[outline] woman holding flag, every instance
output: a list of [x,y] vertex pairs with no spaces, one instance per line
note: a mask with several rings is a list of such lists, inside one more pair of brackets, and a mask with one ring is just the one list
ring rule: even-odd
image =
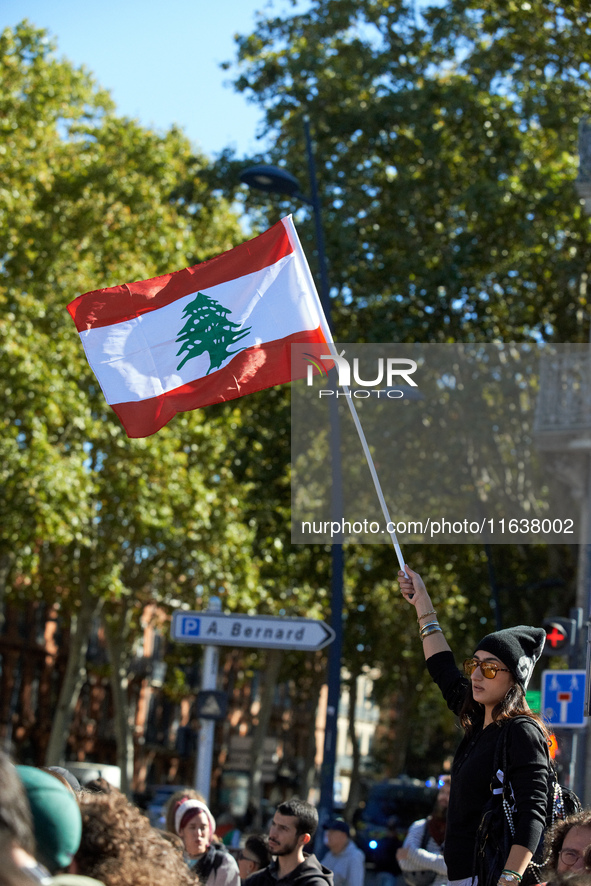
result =
[[[519,626],[489,634],[481,640],[472,656],[464,661],[463,674],[456,666],[453,655],[440,626],[432,603],[421,577],[407,566],[397,574],[402,595],[415,609],[428,670],[451,710],[459,716],[464,735],[453,760],[444,852],[450,886],[466,886],[477,881],[477,855],[478,831],[495,783],[493,772],[497,743],[506,736],[507,760],[506,768],[514,799],[513,819],[514,833],[506,855],[496,871],[480,869],[480,877],[499,886],[518,886],[542,836],[546,818],[549,772],[548,733],[541,720],[529,708],[525,699],[525,690],[544,645],[545,633],[541,628]],[[500,780],[496,782],[498,795],[503,792]]]

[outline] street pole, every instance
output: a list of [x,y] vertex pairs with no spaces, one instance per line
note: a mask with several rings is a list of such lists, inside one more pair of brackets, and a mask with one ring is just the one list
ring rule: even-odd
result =
[[[215,721],[210,719],[201,719],[198,736],[197,755],[195,769],[195,789],[203,796],[205,803],[209,806],[215,729]],[[219,656],[219,647],[215,645],[207,645],[204,649],[201,688],[204,691],[217,689],[218,666]],[[209,603],[209,611],[216,612],[221,612],[222,607],[220,598],[212,597]]]
[[[335,637],[329,651],[327,681],[328,686],[323,759],[320,782],[319,825],[315,846],[317,853],[323,853],[322,826],[332,814],[336,760],[338,713],[340,694],[340,674],[343,640],[343,591],[344,579],[343,534],[333,537],[331,547],[331,624]],[[320,298],[329,328],[333,331],[330,294],[319,193],[309,119],[307,116],[303,118],[311,196],[307,197],[301,192],[297,179],[283,167],[260,165],[244,170],[240,175],[241,181],[251,187],[270,193],[282,194],[301,201],[312,208],[314,217],[320,281]],[[340,430],[338,406],[338,396],[330,397],[329,406],[331,468],[331,518],[341,525],[344,511],[340,445]],[[334,392],[338,394],[337,371],[334,367],[328,374],[328,383]]]
[[[318,810],[319,826],[316,838],[316,854],[321,856],[323,849],[323,825],[331,818],[333,809],[338,731],[338,719],[341,683],[340,677],[343,641],[343,602],[344,568],[343,539],[342,534],[333,539],[331,547],[331,615],[330,624],[335,634],[335,639],[329,648],[327,676],[327,700],[323,755],[320,779],[320,794]],[[311,197],[310,202],[314,213],[320,280],[320,298],[329,327],[333,331],[331,304],[320,202],[309,119],[306,115],[304,123]],[[338,398],[334,396],[329,399],[331,470],[331,520],[341,523],[344,511],[340,443],[340,422],[338,408]],[[333,390],[338,391],[336,368],[328,373]]]
[[[569,779],[567,786],[576,793],[579,797],[583,797],[585,792],[585,746],[586,728],[571,729],[570,763],[568,775]],[[568,658],[568,667],[575,670],[585,668],[585,653],[584,644],[585,640],[583,628],[584,616],[584,609],[578,606],[570,609],[568,617],[576,621],[576,643],[574,649],[570,651]]]
[[[585,715],[591,716],[591,496],[591,455],[588,454],[586,460],[585,496],[581,504],[582,529],[579,552],[577,595],[577,606],[582,608],[587,617],[586,672],[586,692]],[[579,170],[575,185],[578,195],[584,202],[584,210],[588,215],[591,211],[591,126],[588,119],[584,118],[580,121],[578,145],[579,149]],[[581,761],[581,770],[584,770],[584,790],[582,794],[583,804],[588,805],[591,801],[591,732],[587,726],[581,743],[582,751],[578,756]],[[586,290],[587,280],[586,275],[581,280],[581,287]],[[591,326],[589,332],[589,342],[591,351]]]

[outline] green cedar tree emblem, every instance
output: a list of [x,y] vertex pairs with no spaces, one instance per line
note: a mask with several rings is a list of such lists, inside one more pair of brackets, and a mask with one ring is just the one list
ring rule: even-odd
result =
[[219,367],[228,356],[238,353],[246,348],[230,351],[230,347],[250,333],[251,327],[240,331],[240,326],[227,318],[231,311],[200,291],[193,301],[184,308],[183,312],[186,322],[175,341],[183,343],[176,355],[187,352],[177,367],[178,372],[188,360],[208,352],[210,359],[210,366],[206,374]]

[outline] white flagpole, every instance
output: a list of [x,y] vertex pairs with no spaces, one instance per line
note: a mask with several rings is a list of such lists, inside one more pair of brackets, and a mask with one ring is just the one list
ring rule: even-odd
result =
[[[384,517],[386,521],[386,527],[389,534],[396,553],[400,568],[406,576],[405,562],[391,519],[371,453],[348,386],[342,385],[342,389],[344,393],[362,446]],[[334,343],[331,337],[327,344],[332,356],[339,356]],[[335,360],[335,366],[338,367],[337,361]]]
[[367,441],[348,387],[342,386],[367,462],[386,523],[386,527],[389,534],[397,556],[400,567],[406,574],[405,563],[399,543],[395,532],[393,526],[374,463]]

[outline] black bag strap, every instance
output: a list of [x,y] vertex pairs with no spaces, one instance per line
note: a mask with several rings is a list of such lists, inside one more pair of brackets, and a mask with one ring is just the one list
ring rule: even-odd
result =
[[[497,741],[493,761],[493,769],[491,779],[491,793],[500,795],[501,799],[504,799],[508,781],[506,776],[507,768],[507,751],[508,729],[509,722],[505,722],[501,727],[501,733]],[[502,780],[498,775],[499,770],[502,774]],[[494,786],[496,781],[497,785],[501,785],[501,788]]]

